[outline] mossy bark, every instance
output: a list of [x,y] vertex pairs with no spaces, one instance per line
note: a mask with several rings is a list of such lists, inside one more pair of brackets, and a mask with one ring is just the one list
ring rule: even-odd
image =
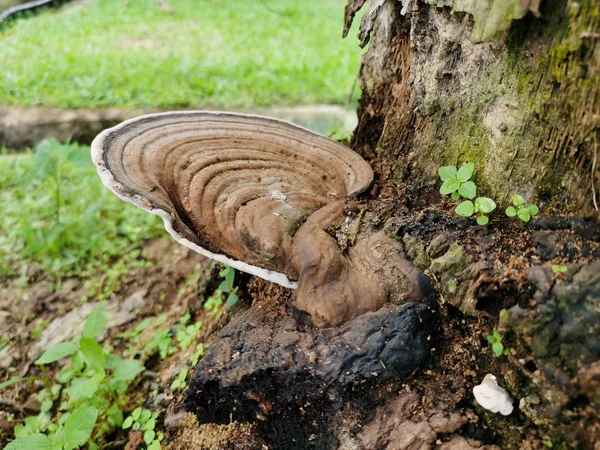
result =
[[[600,48],[600,5],[593,1],[544,1],[536,18],[531,12],[517,20],[500,20],[459,12],[458,1],[443,3],[450,6],[438,7],[420,2],[374,1],[364,15],[360,35],[365,45],[370,39],[370,46],[363,58],[360,77],[363,94],[359,111],[359,126],[354,138],[354,148],[375,161],[383,188],[390,184],[401,188],[413,204],[429,204],[437,199],[438,166],[475,162],[478,194],[493,197],[501,207],[507,206],[510,194],[518,193],[539,204],[546,211],[594,213],[598,202],[600,164],[596,164],[600,127]],[[497,29],[490,41],[473,43],[474,36],[482,37],[481,22],[511,24],[507,30]],[[364,1],[351,0],[347,10],[347,22]],[[523,16],[526,10],[518,10],[513,18]],[[486,28],[486,39],[492,33]]]

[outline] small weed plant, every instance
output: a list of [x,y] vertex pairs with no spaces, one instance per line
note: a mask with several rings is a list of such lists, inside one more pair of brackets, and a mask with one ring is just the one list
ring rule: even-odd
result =
[[123,421],[122,426],[123,429],[130,429],[143,432],[143,439],[147,450],[160,450],[160,442],[163,440],[164,436],[162,432],[156,432],[155,430],[158,413],[141,407],[138,407]]
[[[497,205],[495,201],[488,197],[476,197],[477,191],[477,185],[471,180],[474,170],[474,163],[467,163],[459,168],[452,166],[446,166],[440,167],[438,171],[440,178],[443,182],[440,188],[440,194],[445,195],[450,195],[453,200],[457,201],[463,198],[464,200],[456,206],[455,210],[456,214],[465,217],[470,217],[475,216],[478,224],[483,226],[489,224],[489,219],[488,215],[496,209]],[[528,222],[533,217],[539,214],[539,208],[536,204],[525,205],[525,199],[520,195],[516,194],[511,196],[511,201],[512,205],[506,208],[505,212],[508,217],[517,217],[524,223]]]
[[476,186],[474,182],[470,180],[474,171],[474,163],[467,163],[458,169],[454,166],[445,166],[439,168],[439,175],[443,183],[440,188],[440,192],[442,195],[446,195],[450,194],[453,200],[458,200],[462,197],[468,199],[473,199],[476,195]]
[[456,201],[465,198],[462,202],[456,206],[455,210],[456,214],[465,217],[469,217],[476,216],[476,220],[479,225],[487,225],[489,221],[488,214],[495,210],[497,205],[491,198],[485,197],[476,197],[477,191],[477,185],[471,180],[474,170],[474,163],[467,163],[459,168],[452,166],[444,166],[439,168],[439,175],[443,183],[440,189],[440,194],[445,195],[450,194],[452,199]]
[[508,348],[505,348],[502,342],[503,338],[502,334],[495,330],[491,334],[487,336],[487,341],[491,344],[493,353],[497,357],[505,356],[509,354]]
[[[237,294],[239,288],[234,286],[235,274],[235,270],[228,266],[224,266],[224,267],[219,274],[223,279],[218,288],[214,292],[212,296],[208,298],[204,304],[204,309],[208,310],[208,315],[213,316],[219,313],[223,304],[229,308],[237,304],[239,298]],[[225,295],[227,295],[226,300]]]
[[568,271],[568,267],[565,265],[552,265],[552,269],[553,273],[558,274],[566,274]]
[[505,212],[508,217],[517,217],[521,222],[525,223],[529,222],[531,218],[539,214],[539,209],[537,205],[533,204],[525,206],[525,200],[522,196],[518,194],[511,195],[511,201],[512,205],[506,208]]
[[188,370],[184,368],[178,375],[172,383],[171,382],[170,389],[173,391],[182,389],[186,387],[186,379],[188,374]]
[[497,205],[491,198],[485,197],[477,197],[474,202],[467,200],[462,202],[456,207],[455,212],[464,217],[470,217],[476,214],[476,220],[479,225],[487,225],[489,222],[488,214],[495,210]]
[[[41,369],[45,388],[39,392],[37,398],[41,406],[39,415],[26,417],[23,424],[15,426],[14,433],[16,439],[7,445],[4,450],[71,450],[84,445],[93,450],[98,448],[95,442],[113,428],[123,426],[123,409],[128,403],[127,390],[130,383],[144,370],[144,365],[137,359],[124,359],[101,346],[98,340],[106,325],[106,311],[104,306],[99,306],[92,311],[85,322],[83,332],[71,341],[59,343],[46,351],[35,362]],[[56,374],[54,382],[47,376],[46,366],[66,358],[70,358],[66,366]]]

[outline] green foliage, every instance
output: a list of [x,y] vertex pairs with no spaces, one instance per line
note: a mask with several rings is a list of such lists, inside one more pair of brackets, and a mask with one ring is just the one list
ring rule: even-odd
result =
[[164,229],[157,218],[121,201],[103,186],[91,161],[88,148],[75,145],[62,145],[53,139],[39,144],[34,153],[0,158],[0,279],[13,277],[26,272],[27,267],[34,262],[40,265],[46,275],[57,278],[72,276],[88,277],[99,272],[105,273],[104,277],[95,277],[96,284],[91,286],[89,297],[105,298],[115,291],[126,274],[138,267],[146,266],[148,262],[139,257],[139,250],[135,251],[141,240],[163,235]]
[[[85,322],[83,334],[75,337],[72,342],[62,342],[45,351],[34,363],[40,366],[44,375],[46,387],[38,393],[37,398],[41,405],[39,415],[25,418],[24,423],[15,427],[14,432],[16,439],[5,447],[5,450],[46,448],[54,450],[72,450],[99,438],[112,427],[121,426],[123,419],[121,402],[127,404],[126,392],[130,382],[145,369],[140,361],[132,359],[124,359],[104,349],[95,339],[102,334],[106,321],[106,310],[103,305],[94,309]],[[53,384],[47,377],[44,366],[61,360],[70,356],[70,363],[57,373]],[[57,421],[52,419],[52,409],[62,413]]]
[[487,214],[491,213],[497,206],[495,202],[491,198],[485,197],[477,197],[474,203],[469,200],[461,202],[455,209],[456,213],[464,217],[470,217],[477,213],[477,223],[480,225],[486,225],[489,221]]
[[190,362],[194,368],[198,363],[199,359],[203,356],[204,356],[205,351],[204,344],[202,342],[197,344],[194,354],[190,357]]
[[[100,1],[84,3],[77,8],[41,13],[29,19],[15,22],[0,33],[0,105],[43,105],[67,108],[78,107],[91,108],[101,106],[170,109],[190,107],[246,107],[325,103],[346,104],[359,68],[361,51],[356,44],[355,31],[349,32],[352,38],[342,39],[340,30],[345,0],[294,2],[284,0],[225,2],[203,2],[200,8],[197,0],[180,0],[170,3],[176,13],[166,14],[150,1],[137,0],[124,7],[123,1]],[[360,95],[356,88],[354,100]]]
[[224,267],[219,274],[223,279],[218,288],[214,291],[213,295],[206,300],[203,307],[209,311],[208,316],[214,316],[219,314],[224,303],[225,293],[227,297],[225,301],[225,306],[229,308],[237,304],[239,298],[237,294],[239,288],[234,286],[235,274],[235,270],[228,266],[224,266]]
[[239,299],[237,294],[238,288],[234,286],[235,274],[235,270],[231,267],[225,266],[219,274],[223,279],[221,283],[218,288],[222,293],[227,294],[227,299],[225,303],[228,308],[233,307],[237,303]]
[[[172,342],[173,333],[170,328],[164,328],[154,332],[152,338],[144,345],[144,352],[149,353],[156,351],[159,353],[161,360],[177,352],[177,348]],[[155,326],[165,322],[166,316],[162,315],[155,321]]]
[[469,179],[473,176],[474,168],[474,163],[468,163],[458,168],[451,166],[444,166],[439,168],[439,175],[443,183],[440,188],[440,193],[443,195],[451,194],[452,200],[459,200],[461,197],[466,199],[457,205],[455,209],[456,214],[465,217],[470,217],[476,214],[477,216],[476,220],[479,225],[487,225],[489,218],[487,214],[491,213],[496,207],[496,203],[491,199],[487,197],[476,197],[477,187],[475,183]]
[[568,267],[565,265],[552,265],[552,271],[555,273],[560,273],[564,274],[568,272]]
[[509,354],[508,348],[505,348],[502,342],[503,336],[495,329],[492,334],[487,336],[487,340],[492,346],[492,350],[495,356],[498,357],[505,355],[505,356]]
[[469,181],[473,175],[474,167],[474,163],[467,163],[458,169],[453,166],[444,166],[439,168],[439,175],[443,183],[440,189],[440,193],[443,195],[451,194],[452,200],[459,200],[460,197],[471,199],[475,198],[476,194],[476,186],[473,181]]
[[190,319],[190,314],[186,313],[179,321],[180,325],[176,332],[175,337],[178,342],[181,349],[186,350],[189,346],[197,337],[199,329],[202,325],[201,321],[188,325],[187,324]]
[[[160,315],[154,320],[146,319],[139,323],[133,331],[119,334],[118,337],[128,339],[142,350],[143,355],[148,356],[158,352],[160,358],[164,359],[171,355],[175,354],[179,349],[184,350],[188,349],[190,345],[198,339],[199,331],[202,325],[201,320],[190,324],[191,316],[189,312],[182,316],[174,326],[162,327],[168,318],[164,315]],[[199,353],[198,359],[204,354],[197,348],[195,353]],[[197,346],[202,346],[202,344],[197,344]]]
[[135,431],[142,431],[144,442],[148,450],[156,450],[160,449],[160,443],[164,437],[162,432],[156,433],[155,429],[158,413],[141,407],[138,407],[133,411],[131,415],[126,418],[122,425],[122,429],[129,429],[130,428]]
[[0,383],[0,390],[7,388],[13,385],[14,384],[19,383],[25,381],[31,381],[37,379],[34,377],[14,377],[4,382]]
[[188,372],[188,371],[189,370],[185,369],[180,372],[175,380],[171,383],[170,388],[173,391],[180,389],[182,389],[186,387],[186,380]]
[[529,222],[530,218],[535,216],[539,214],[539,209],[537,205],[533,204],[526,206],[525,203],[525,199],[521,195],[515,194],[511,196],[511,202],[513,206],[510,206],[506,208],[505,212],[508,217],[517,217],[524,223]]

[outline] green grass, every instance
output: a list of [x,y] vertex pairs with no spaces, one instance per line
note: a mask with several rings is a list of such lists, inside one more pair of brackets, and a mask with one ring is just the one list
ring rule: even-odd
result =
[[[14,281],[26,285],[28,280],[23,278],[29,266],[35,262],[46,276],[56,280],[69,276],[92,277],[89,296],[102,298],[112,293],[129,270],[149,264],[140,255],[140,244],[143,240],[165,235],[160,219],[120,200],[102,185],[89,156],[89,147],[79,147],[75,145],[62,145],[54,141],[45,141],[36,148],[35,153],[0,156],[0,283]],[[104,277],[101,283],[99,273]]]
[[114,106],[163,108],[242,107],[322,103],[346,104],[359,66],[360,51],[354,30],[346,41],[341,38],[345,0],[323,0],[302,2],[295,0],[169,0],[176,13],[167,14],[159,9],[154,0],[132,0],[126,8],[123,0],[93,0],[76,2],[57,11],[46,11],[35,17],[18,21],[0,31],[0,104],[33,106],[80,107]]

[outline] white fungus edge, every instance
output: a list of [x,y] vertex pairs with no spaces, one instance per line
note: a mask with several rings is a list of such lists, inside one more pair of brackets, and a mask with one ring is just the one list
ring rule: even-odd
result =
[[[205,113],[217,115],[222,114],[232,115],[230,113],[199,111],[191,111],[179,112],[170,112],[150,114],[127,120],[114,127],[104,130],[94,139],[91,145],[91,157],[103,184],[111,191],[121,199],[157,216],[161,217],[165,228],[172,238],[180,244],[202,255],[232,267],[236,269],[295,290],[298,286],[297,282],[290,280],[285,274],[255,266],[239,260],[232,259],[222,254],[216,254],[190,241],[175,231],[173,227],[173,218],[171,213],[159,208],[149,208],[143,204],[145,200],[142,196],[130,196],[122,194],[123,186],[116,181],[112,173],[106,168],[103,158],[103,144],[106,137],[124,127],[141,119],[158,116]],[[265,117],[257,115],[241,114],[235,114],[248,117]],[[269,118],[268,119],[285,123],[290,123],[282,120]],[[296,127],[301,128],[296,125],[291,124]]]

